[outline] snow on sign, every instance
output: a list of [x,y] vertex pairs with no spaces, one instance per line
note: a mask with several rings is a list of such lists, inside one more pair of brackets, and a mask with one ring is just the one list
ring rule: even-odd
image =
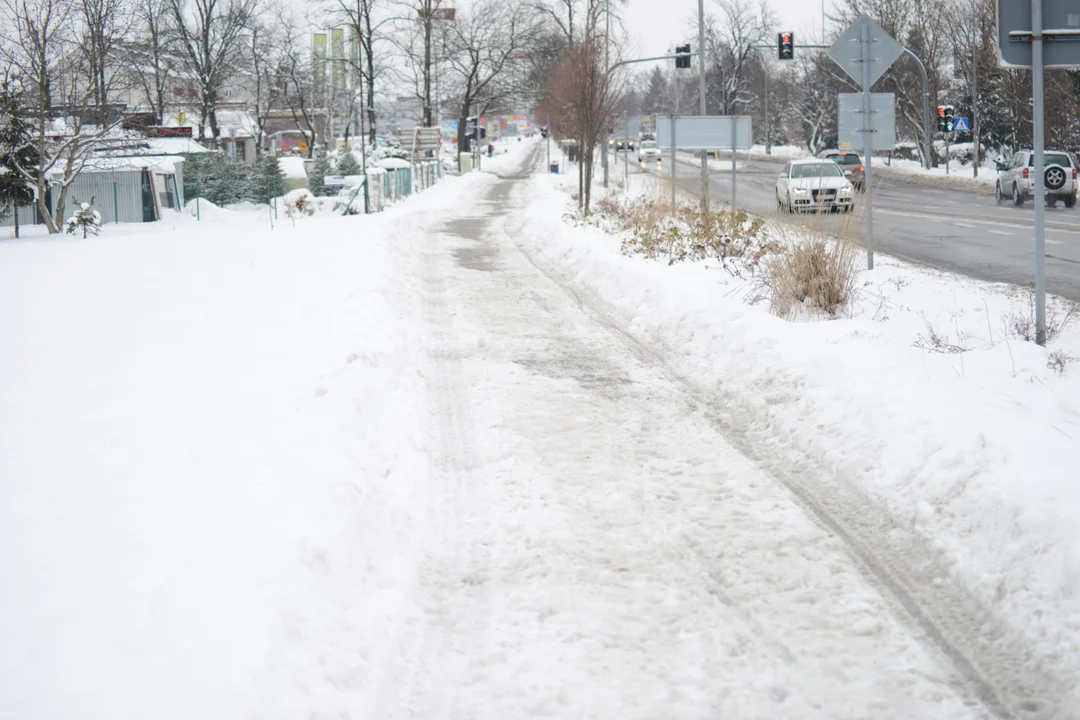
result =
[[[1043,39],[1043,66],[1054,68],[1075,68],[1080,66],[1080,13],[1076,0],[1041,0],[1041,30]],[[1033,24],[1032,0],[998,1],[997,10],[998,60],[1001,67],[1031,67],[1033,62],[1032,31]]]

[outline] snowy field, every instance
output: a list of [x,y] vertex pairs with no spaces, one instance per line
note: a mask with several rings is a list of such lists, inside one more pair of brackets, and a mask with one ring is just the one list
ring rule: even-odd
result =
[[[506,181],[485,172],[451,178],[376,215],[269,220],[267,210],[211,211],[200,224],[184,214],[154,225],[107,226],[99,238],[40,237],[0,244],[0,435],[0,718],[116,720],[215,718],[628,718],[958,720],[1028,703],[1027,718],[1064,718],[1080,705],[1080,494],[1073,469],[1080,466],[1080,365],[1053,372],[1047,351],[1006,334],[1004,321],[1027,304],[1018,292],[880,259],[851,313],[841,319],[786,321],[742,300],[747,287],[704,264],[667,266],[621,255],[618,238],[567,224],[569,175]],[[541,143],[523,140],[484,167],[511,176],[544,158]],[[1052,347],[1080,358],[1080,328],[1073,326]],[[925,349],[931,326],[939,342],[966,350],[953,355]]]
[[360,702],[378,674],[419,548],[426,477],[424,390],[418,329],[419,305],[414,244],[418,214],[438,214],[456,199],[449,188],[415,196],[383,215],[283,220],[271,231],[266,212],[213,212],[200,223],[181,215],[154,225],[106,226],[100,238],[57,237],[0,241],[0,333],[7,339],[0,363],[0,575],[0,718],[47,719],[367,717]]

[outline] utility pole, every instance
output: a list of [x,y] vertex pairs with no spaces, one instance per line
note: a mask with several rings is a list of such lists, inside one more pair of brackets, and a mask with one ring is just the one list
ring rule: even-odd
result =
[[[705,75],[706,57],[704,42],[704,0],[698,0],[699,21],[698,34],[698,61],[699,77],[700,115],[705,116],[707,112],[706,95],[706,79]],[[708,152],[703,150],[701,154],[701,175],[700,200],[701,208],[704,212],[708,212],[709,206],[709,185],[708,162]]]
[[[609,55],[610,41],[610,0],[605,0],[605,19],[606,23],[605,30],[605,74],[603,87],[604,91],[604,110],[608,109],[607,105],[610,98],[610,59]],[[602,164],[603,170],[603,187],[608,189],[609,181],[608,135],[607,130],[608,119],[604,117],[604,131],[601,135],[601,147],[603,160]]]
[[971,113],[973,149],[973,176],[977,178],[981,160],[978,127],[978,120],[977,99],[978,95],[977,74],[977,43],[976,36],[977,28],[976,5],[975,0],[972,0],[972,29],[971,33],[972,51],[972,104]]

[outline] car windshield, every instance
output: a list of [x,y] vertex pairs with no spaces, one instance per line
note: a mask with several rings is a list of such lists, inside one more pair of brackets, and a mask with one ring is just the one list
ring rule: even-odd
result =
[[840,176],[842,171],[833,163],[818,162],[820,163],[792,165],[791,178],[797,178],[830,177]]
[[828,158],[838,164],[845,165],[857,165],[861,164],[861,161],[857,155],[851,154],[844,154],[840,155],[833,155]]
[[654,141],[643,141],[640,146],[644,149],[656,148],[658,144]]
[[[1064,153],[1046,152],[1048,153],[1044,153],[1044,162],[1046,166],[1053,164],[1060,165],[1063,167],[1072,167],[1072,163],[1069,156]],[[1034,153],[1032,153],[1029,162],[1029,167],[1034,167],[1035,162]]]

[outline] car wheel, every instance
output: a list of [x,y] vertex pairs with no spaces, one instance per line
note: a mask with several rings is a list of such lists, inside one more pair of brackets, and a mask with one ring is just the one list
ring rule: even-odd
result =
[[1063,202],[1066,208],[1074,208],[1076,204],[1077,199],[1075,195],[1067,195],[1063,197]]
[[1002,191],[1000,183],[995,183],[995,198],[998,205],[1001,205],[1006,201]]
[[787,199],[787,203],[786,203],[789,214],[794,214],[796,210],[794,205],[791,199],[790,194],[788,194]]
[[1021,207],[1024,203],[1024,196],[1020,192],[1017,184],[1014,183],[1012,195],[1012,199],[1014,206]]
[[776,194],[776,198],[778,211],[782,211],[784,207],[783,202],[780,197],[778,191]]
[[1055,165],[1050,167],[1045,170],[1044,175],[1046,187],[1052,190],[1058,190],[1064,186],[1067,179],[1066,171],[1060,167]]

